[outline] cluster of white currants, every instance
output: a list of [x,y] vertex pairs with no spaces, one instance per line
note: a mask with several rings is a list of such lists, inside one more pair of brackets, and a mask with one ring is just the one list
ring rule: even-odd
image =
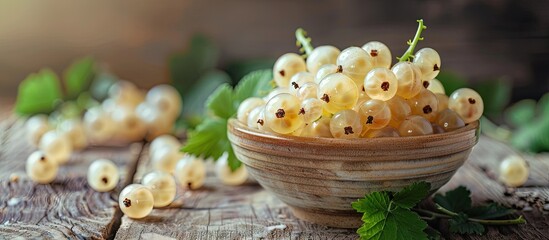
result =
[[369,137],[414,136],[445,132],[454,130],[479,119],[483,112],[483,100],[473,89],[464,88],[457,90],[448,97],[440,81],[435,78],[440,71],[441,63],[439,55],[434,49],[424,48],[416,52],[412,61],[401,61],[392,66],[392,56],[389,48],[381,42],[373,41],[367,43],[362,47],[350,47],[342,51],[333,46],[321,46],[314,49],[305,60],[297,54],[289,53],[282,55],[276,62],[273,69],[274,80],[278,86],[264,98],[253,97],[243,101],[238,110],[237,118],[249,127],[264,131],[297,136],[347,138]]
[[[168,85],[158,85],[149,90],[146,94],[132,83],[125,81],[119,81],[109,88],[109,97],[100,105],[88,109],[84,115],[83,119],[77,118],[66,119],[59,122],[51,120],[45,115],[35,115],[28,119],[25,126],[29,142],[40,149],[30,155],[27,161],[27,174],[33,181],[44,184],[53,181],[57,173],[58,166],[67,162],[73,150],[80,150],[86,148],[90,142],[94,144],[103,144],[113,141],[125,143],[142,140],[144,138],[151,139],[157,136],[171,132],[174,124],[181,111],[181,98],[178,92],[172,87]],[[51,170],[45,173],[43,165]]]

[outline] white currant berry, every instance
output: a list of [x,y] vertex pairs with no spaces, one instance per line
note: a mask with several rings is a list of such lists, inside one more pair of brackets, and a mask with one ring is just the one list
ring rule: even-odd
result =
[[368,53],[370,57],[370,61],[373,68],[378,67],[390,68],[392,61],[392,57],[390,49],[384,44],[380,42],[376,41],[371,41],[362,46],[362,50],[363,49]]
[[425,82],[435,78],[440,72],[441,62],[440,57],[437,51],[431,48],[423,48],[416,52],[413,62],[416,65],[420,68],[422,74],[422,78]]
[[289,91],[292,95],[298,96],[298,92],[301,86],[302,86],[307,83],[314,83],[314,75],[308,72],[299,72],[294,75],[290,80]]
[[252,128],[253,129],[258,129],[258,125],[259,117],[260,112],[264,110],[265,105],[260,105],[262,106],[258,106],[251,111],[246,122],[248,127]]
[[155,107],[148,103],[145,102],[138,105],[135,110],[137,115],[145,125],[147,130],[146,139],[150,140],[154,139],[159,136],[171,133],[173,129],[175,120]]
[[36,146],[38,146],[39,142],[41,138],[45,133],[51,129],[51,128],[48,122],[48,118],[46,115],[42,114],[38,114],[31,117],[26,121],[25,126],[27,137],[30,143]]
[[267,95],[262,99],[266,101],[264,102],[267,102],[275,96],[282,93],[287,93],[289,94],[290,92],[288,88],[278,87],[274,89]]
[[[128,107],[136,107],[139,103],[143,102],[145,97],[143,92],[134,84],[132,82],[121,80],[115,83],[110,87],[108,91],[109,99],[112,99],[112,102],[107,102],[106,105],[122,105]],[[114,110],[107,107],[105,111]]]
[[87,178],[88,183],[93,190],[100,192],[107,192],[113,190],[117,185],[119,181],[119,173],[118,168],[111,160],[105,159],[99,159],[92,162],[88,169]]
[[146,97],[146,101],[150,104],[154,106],[162,112],[163,112],[173,120],[177,119],[181,112],[182,102],[181,97],[177,90],[173,87],[169,85],[165,84],[160,84],[150,89],[147,93]]
[[66,163],[69,159],[72,152],[72,146],[67,136],[64,134],[55,130],[50,130],[42,136],[39,144],[39,148],[47,155],[49,159],[55,161],[59,164]]
[[165,134],[154,138],[150,144],[149,149],[149,156],[151,159],[153,155],[156,150],[167,147],[175,151],[179,151],[181,147],[181,143],[180,142],[177,138],[172,135]]
[[278,58],[274,65],[273,70],[273,74],[275,83],[280,87],[288,88],[290,83],[290,78],[295,74],[299,72],[306,71],[306,66],[305,62],[303,58],[297,54],[293,53],[287,53]]
[[142,181],[142,184],[150,189],[152,193],[154,200],[154,207],[163,207],[167,206],[172,203],[175,198],[176,194],[176,183],[174,178],[171,174],[161,171],[155,171],[145,175]]
[[115,138],[122,141],[129,142],[138,141],[143,139],[147,132],[147,128],[145,123],[140,119],[136,113],[133,108],[119,107],[111,114],[112,119],[115,124]]
[[58,127],[58,130],[63,133],[67,135],[71,142],[74,150],[80,150],[86,148],[88,144],[88,142],[86,134],[85,129],[80,119],[69,119],[71,120],[66,120],[62,122],[61,123]]
[[173,173],[176,165],[178,161],[184,157],[184,154],[177,149],[174,149],[168,146],[164,146],[154,151],[154,152],[150,160],[152,165],[153,169],[158,170],[164,171],[169,173]]
[[317,72],[315,76],[315,83],[318,84],[327,76],[333,73],[341,72],[342,70],[342,68],[334,64],[325,64],[327,65],[323,65]]
[[176,166],[176,170],[174,174],[178,182],[185,188],[193,190],[202,187],[204,183],[206,175],[206,170],[205,165],[203,160],[192,156],[188,155],[179,161]]
[[436,94],[446,94],[445,91],[443,84],[437,79],[433,79],[428,82],[428,84],[427,89]]
[[479,94],[475,91],[471,89],[467,88],[462,88],[455,91],[450,95],[448,103],[448,108],[456,112],[463,119],[465,123],[469,123],[473,122],[477,120],[482,116],[484,108],[483,100]]
[[340,54],[340,50],[334,46],[327,45],[321,46],[315,48],[307,58],[306,64],[308,71],[314,75],[323,65],[328,64],[335,64],[338,56]]
[[122,190],[119,196],[119,206],[122,212],[127,216],[131,218],[138,219],[143,218],[149,215],[152,211],[154,204],[154,198],[152,193],[150,189],[144,185],[138,184],[130,184]]
[[53,160],[46,156],[44,152],[40,151],[34,151],[28,158],[26,164],[26,172],[29,178],[36,183],[45,184],[51,183],[55,178],[57,174],[58,170],[58,163],[54,160]]
[[499,170],[500,175],[499,178],[505,185],[512,187],[518,187],[522,185],[527,181],[529,173],[529,168],[527,163],[522,157],[515,155],[506,158],[500,163]]
[[331,132],[330,127],[331,118],[323,116],[321,118],[314,122],[310,123],[303,127],[303,129],[300,136],[307,137],[313,137],[317,138],[320,137],[329,138],[333,137]]
[[255,108],[257,107],[265,104],[265,102],[263,99],[256,97],[250,97],[252,98],[248,98],[241,103],[238,108],[237,113],[237,118],[240,122],[245,123],[247,123],[248,116],[251,111]]
[[346,49],[341,52],[337,59],[336,64],[337,66],[341,66],[341,72],[351,78],[357,87],[361,89],[364,83],[364,79],[366,75],[373,67],[371,62],[370,55],[362,48],[353,46]]
[[243,165],[234,171],[231,170],[228,164],[228,153],[226,152],[216,161],[215,172],[216,174],[223,184],[230,185],[234,186],[243,184],[248,178],[248,174],[247,169]]
[[91,141],[96,142],[104,142],[112,138],[115,128],[114,123],[110,115],[105,112],[99,107],[95,107],[90,109],[84,114],[83,123],[88,137]]

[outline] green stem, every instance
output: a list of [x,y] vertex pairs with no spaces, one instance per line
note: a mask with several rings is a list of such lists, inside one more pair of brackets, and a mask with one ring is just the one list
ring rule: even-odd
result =
[[438,213],[423,209],[414,208],[413,210],[417,212],[423,213],[429,215],[431,215],[432,218],[451,218],[450,216]]
[[[522,216],[522,215],[515,219],[503,220],[489,220],[472,218],[468,218],[469,221],[489,225],[506,225],[523,224],[527,222],[525,220]],[[459,214],[449,210],[443,207],[438,204],[435,204],[436,208],[443,213],[452,216],[458,216]]]
[[296,39],[296,44],[299,48],[300,46],[300,50],[303,54],[304,52],[303,57],[306,58],[310,55],[314,48],[313,47],[311,43],[311,38],[306,36],[308,35],[307,34],[305,30],[301,28],[298,28],[295,33]]
[[419,41],[423,40],[423,37],[421,37],[421,32],[428,27],[424,25],[424,24],[422,19],[416,21],[420,24],[418,24],[418,28],[414,37],[413,40],[408,40],[407,43],[409,46],[405,53],[400,57],[396,58],[401,62],[406,61],[410,61],[410,58],[413,58],[414,50],[416,46]]

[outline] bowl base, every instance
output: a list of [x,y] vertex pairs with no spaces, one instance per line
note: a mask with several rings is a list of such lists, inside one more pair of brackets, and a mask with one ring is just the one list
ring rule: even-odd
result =
[[325,226],[340,228],[359,228],[362,224],[361,218],[362,214],[352,211],[346,212],[329,212],[317,210],[308,210],[301,208],[289,206],[295,216],[302,220]]

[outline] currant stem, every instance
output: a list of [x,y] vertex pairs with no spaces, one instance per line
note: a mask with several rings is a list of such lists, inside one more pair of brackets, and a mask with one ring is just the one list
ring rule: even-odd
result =
[[414,50],[416,46],[419,41],[423,40],[423,37],[421,37],[421,34],[423,30],[427,28],[428,27],[424,25],[423,20],[424,19],[419,19],[421,20],[417,20],[418,24],[418,28],[414,37],[413,40],[408,40],[407,43],[409,46],[405,53],[400,57],[396,58],[400,61],[398,62],[410,61],[410,58],[413,58]]
[[309,54],[310,55],[314,48],[313,47],[311,43],[312,38],[308,37],[307,38],[307,33],[304,29],[300,28],[298,28],[295,33],[296,39],[296,46],[300,47],[300,51],[303,53],[302,57],[307,58]]
[[[488,220],[484,219],[468,218],[469,221],[489,225],[507,225],[522,224],[526,223],[526,221],[523,217],[522,215],[515,219],[503,220]],[[449,210],[443,207],[438,204],[435,204],[436,208],[443,213],[448,215],[451,216],[458,216],[459,214]]]

